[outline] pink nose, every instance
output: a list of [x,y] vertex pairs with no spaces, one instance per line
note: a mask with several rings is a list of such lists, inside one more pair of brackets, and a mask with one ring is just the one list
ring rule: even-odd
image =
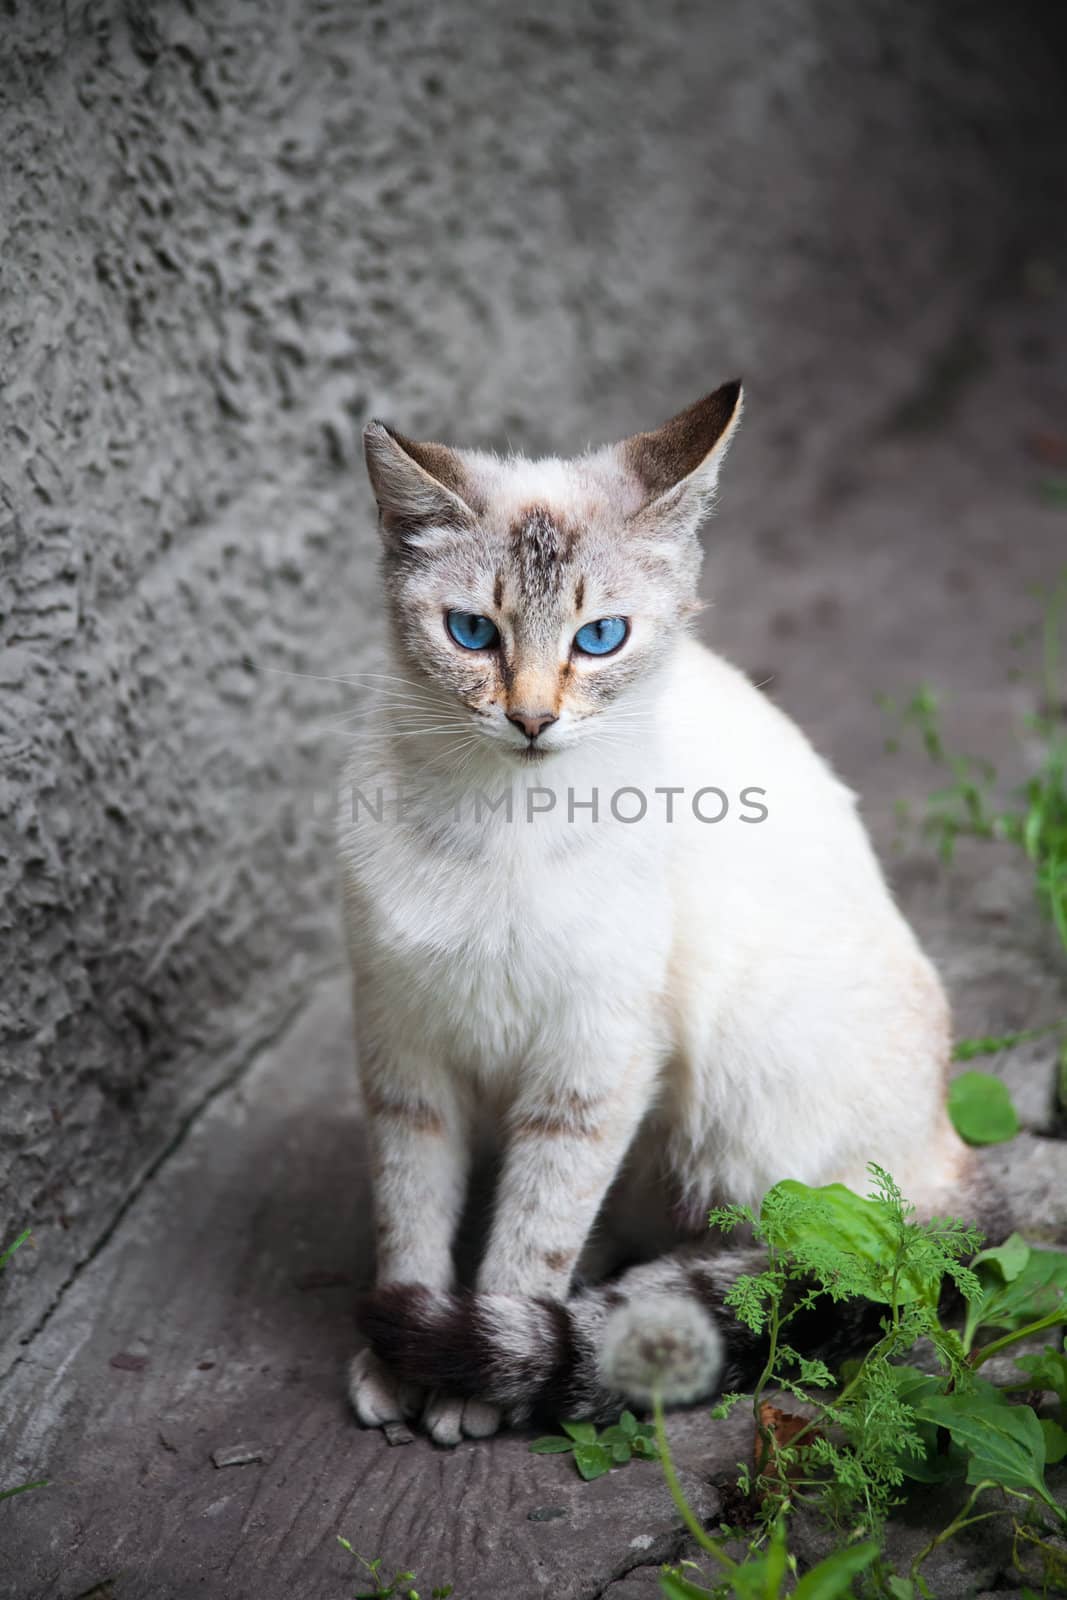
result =
[[508,714],[508,720],[523,731],[531,740],[536,739],[542,731],[556,721],[557,717],[551,713],[543,711],[539,712],[516,711]]

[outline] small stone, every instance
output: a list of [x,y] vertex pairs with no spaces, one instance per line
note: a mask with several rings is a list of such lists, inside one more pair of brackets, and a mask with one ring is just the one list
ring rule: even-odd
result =
[[241,1443],[228,1447],[214,1450],[211,1454],[212,1463],[219,1469],[236,1466],[241,1466],[261,1462],[266,1463],[270,1458],[270,1453],[261,1445],[249,1443]]
[[414,1442],[415,1435],[403,1422],[389,1422],[384,1424],[383,1432],[387,1442],[390,1446],[406,1445]]
[[111,1367],[121,1371],[138,1372],[145,1370],[148,1364],[148,1357],[124,1351],[112,1356],[109,1363]]
[[527,1515],[529,1520],[533,1522],[547,1522],[566,1517],[569,1513],[567,1507],[555,1506],[543,1506],[531,1510]]

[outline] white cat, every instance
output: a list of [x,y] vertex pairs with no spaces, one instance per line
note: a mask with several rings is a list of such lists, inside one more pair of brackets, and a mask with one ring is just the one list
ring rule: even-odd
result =
[[[629,1337],[672,1337],[691,1362],[691,1397],[714,1391],[745,1342],[720,1305],[734,1268],[710,1251],[706,1210],[720,1200],[754,1203],[781,1177],[867,1189],[866,1162],[876,1159],[927,1212],[961,1191],[968,1158],[944,1111],[949,1022],[941,985],[889,894],[849,793],[792,722],[739,672],[689,637],[702,553],[696,536],[741,409],[741,385],[728,383],[657,430],[571,460],[522,460],[411,442],[377,421],[365,431],[367,463],[379,506],[393,656],[347,770],[340,851],[377,1219],[377,1284],[360,1317],[374,1348],[355,1357],[350,1394],[361,1422],[380,1425],[421,1407],[428,1432],[448,1444],[544,1406],[568,1417],[618,1411],[600,1364],[611,1314],[630,1301]],[[475,1146],[488,1127],[503,1154],[491,1226],[474,1293],[454,1294],[452,1247]],[[603,1288],[571,1289],[582,1252],[584,1270],[643,1260]]]

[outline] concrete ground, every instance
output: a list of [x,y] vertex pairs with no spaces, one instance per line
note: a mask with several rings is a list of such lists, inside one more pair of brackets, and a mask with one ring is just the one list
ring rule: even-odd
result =
[[[441,1453],[422,1440],[398,1449],[355,1427],[345,1404],[341,1368],[353,1345],[350,1294],[369,1269],[369,1199],[350,1053],[346,987],[340,975],[316,987],[286,1031],[204,1104],[24,1345],[0,1387],[0,1484],[46,1475],[52,1486],[0,1506],[1,1600],[246,1600],[338,1600],[357,1591],[357,1571],[335,1537],[418,1572],[421,1592],[450,1580],[459,1600],[495,1597],[634,1600],[655,1593],[655,1564],[682,1547],[678,1522],[655,1465],[639,1463],[585,1486],[565,1459],[534,1457],[514,1435]],[[967,848],[947,872],[913,833],[897,841],[896,800],[918,801],[941,781],[916,748],[890,752],[876,693],[905,696],[923,679],[944,690],[949,742],[995,759],[1009,782],[1026,769],[1025,713],[1035,705],[1034,588],[1067,567],[1067,509],[1044,480],[1067,481],[1067,292],[1047,262],[1033,260],[987,300],[891,415],[856,435],[847,416],[809,418],[798,395],[794,434],[762,454],[776,474],[773,521],[761,515],[758,492],[731,499],[729,472],[709,543],[707,634],[797,716],[858,791],[902,900],[948,977],[962,1033],[1001,1032],[1067,1015],[1067,961],[1035,907],[1026,869],[1005,846]],[[1027,1131],[991,1155],[1033,1237],[1067,1240],[1067,1146],[1053,1100],[1055,1044],[1045,1040],[989,1063],[1010,1080]],[[702,1410],[675,1418],[672,1432],[693,1502],[712,1517],[718,1479],[748,1452],[742,1421],[713,1424]],[[984,1532],[930,1575],[938,1598],[1012,1588],[1008,1541]],[[753,406],[736,456],[761,449],[759,409]],[[837,443],[806,470],[806,436]],[[902,1527],[905,1542],[919,1538],[927,1502]],[[796,498],[784,516],[781,474],[796,476]]]

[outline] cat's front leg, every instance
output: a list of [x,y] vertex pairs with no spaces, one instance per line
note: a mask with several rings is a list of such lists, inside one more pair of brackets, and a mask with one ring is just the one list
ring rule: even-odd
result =
[[454,1274],[452,1247],[465,1195],[469,1168],[469,1131],[453,1082],[446,1073],[419,1061],[384,1070],[377,1068],[364,1073],[364,1093],[371,1158],[376,1244],[376,1286],[417,1282],[433,1288],[451,1288]]
[[619,1072],[584,1073],[579,1079],[551,1070],[529,1072],[526,1085],[512,1107],[507,1134],[506,1153],[487,1250],[477,1279],[481,1292],[566,1298],[576,1263],[608,1190],[618,1172],[652,1096],[660,1055],[650,1042],[611,1050],[602,1038],[597,1054],[625,1064]]
[[[449,1289],[453,1280],[452,1245],[465,1195],[469,1164],[468,1125],[452,1078],[437,1064],[414,1053],[376,1051],[361,1050],[361,1072],[371,1164],[376,1241],[376,1286],[418,1283],[434,1289]],[[363,1426],[380,1426],[420,1411],[425,1397],[414,1385],[400,1383],[368,1349],[356,1355],[350,1369],[349,1392],[354,1410]]]

